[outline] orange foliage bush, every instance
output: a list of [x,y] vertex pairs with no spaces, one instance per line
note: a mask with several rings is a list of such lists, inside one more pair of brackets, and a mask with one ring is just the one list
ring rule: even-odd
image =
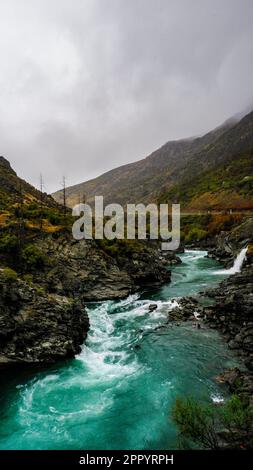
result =
[[239,214],[214,214],[211,221],[208,225],[207,230],[209,235],[215,235],[221,232],[222,231],[227,231],[231,229],[234,225],[236,225],[243,220],[243,215]]

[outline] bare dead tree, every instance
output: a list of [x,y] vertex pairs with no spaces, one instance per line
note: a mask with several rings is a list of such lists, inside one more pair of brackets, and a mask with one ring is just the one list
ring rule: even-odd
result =
[[42,231],[43,227],[43,199],[44,183],[42,174],[40,174],[40,231]]
[[63,202],[63,206],[64,220],[66,220],[66,213],[67,209],[66,200],[66,179],[64,175],[62,180]]
[[21,255],[24,244],[24,222],[23,201],[23,188],[22,181],[20,181],[18,189],[18,209],[17,213],[18,221],[17,231],[18,243],[18,251],[17,255],[18,257],[18,261],[21,265],[20,267],[22,271]]
[[86,202],[86,194],[84,193],[80,193],[80,191],[78,196],[79,204],[85,204]]

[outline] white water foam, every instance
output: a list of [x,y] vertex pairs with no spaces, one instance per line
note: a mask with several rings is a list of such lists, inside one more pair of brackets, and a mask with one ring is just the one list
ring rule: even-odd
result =
[[190,261],[191,260],[196,260],[206,257],[208,253],[207,251],[199,250],[195,250],[185,249],[185,252],[183,252],[187,255],[187,259]]
[[240,272],[247,253],[248,247],[244,248],[243,248],[237,256],[232,267],[229,269],[219,270],[214,272],[213,274],[230,275],[232,275]]
[[[76,359],[82,361],[87,371],[88,378],[93,382],[107,382],[120,380],[127,376],[141,372],[137,357],[133,353],[134,346],[142,339],[143,331],[148,330],[152,330],[164,323],[164,319],[167,317],[168,311],[179,305],[176,301],[155,301],[157,307],[154,311],[150,312],[149,305],[155,302],[150,300],[140,300],[138,294],[131,295],[126,299],[117,302],[109,301],[101,303],[97,308],[89,310],[90,328],[88,338],[79,355]],[[141,320],[140,329],[135,325],[138,318]]]
[[223,399],[225,398],[218,394],[211,394],[211,399],[213,403],[218,404],[224,403],[225,400]]

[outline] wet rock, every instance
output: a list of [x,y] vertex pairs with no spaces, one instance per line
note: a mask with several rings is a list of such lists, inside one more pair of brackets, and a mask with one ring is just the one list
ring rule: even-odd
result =
[[52,363],[60,359],[71,357],[80,352],[81,346],[86,338],[89,327],[89,321],[84,305],[81,301],[74,299],[47,293],[35,286],[31,286],[18,279],[10,281],[6,279],[4,272],[0,270],[0,364],[23,363]]
[[[236,256],[241,249],[246,246],[252,246],[253,220],[252,216],[242,222],[239,226],[235,227],[232,231],[228,232],[222,232],[215,237],[215,241],[214,246],[210,247],[208,251],[208,256],[213,258],[217,260],[227,267],[231,267]],[[253,256],[253,250],[249,249],[247,257],[248,261],[253,262],[249,259]],[[247,259],[244,263],[247,264]]]
[[183,318],[182,310],[180,308],[176,307],[168,312],[168,317],[169,321],[175,321],[182,320]]
[[[139,252],[127,253],[122,252],[117,255],[109,254],[93,240],[82,240],[77,242],[70,238],[62,237],[56,239],[48,237],[39,242],[40,249],[51,259],[51,266],[47,267],[44,272],[34,272],[34,281],[44,286],[47,291],[66,296],[77,296],[85,301],[90,301],[120,299],[143,288],[156,287],[170,281],[171,273],[167,264],[162,266],[158,246],[150,241],[146,241],[139,248]],[[174,260],[175,254],[170,253],[169,258]]]
[[157,304],[150,304],[149,307],[149,311],[152,312],[158,308]]
[[199,306],[198,301],[196,298],[189,296],[190,297],[185,297],[181,299],[178,302],[179,304],[180,305],[170,310],[169,309],[168,315],[169,321],[185,321],[189,320],[194,321],[201,318],[202,316],[202,309],[200,305]]
[[[175,319],[179,319],[181,313],[181,320],[188,319],[190,314],[198,312],[202,320],[209,328],[216,329],[221,332],[230,349],[242,360],[242,369],[234,369],[227,371],[219,379],[228,385],[232,393],[236,393],[243,397],[243,399],[253,404],[253,258],[247,255],[247,259],[242,268],[241,272],[230,276],[226,278],[215,288],[206,290],[202,295],[207,297],[212,300],[210,305],[206,305],[195,299],[184,298],[180,300],[181,309],[175,312]],[[241,228],[236,230],[230,235],[226,234],[220,235],[219,246],[213,248],[212,253],[219,254],[217,259],[221,260],[223,256],[227,264],[231,259],[231,264],[238,253],[247,243],[253,246],[253,219],[251,218],[244,223]]]
[[238,343],[238,342],[234,340],[230,340],[228,343],[229,348],[231,349],[235,349],[235,350],[240,348],[240,343]]

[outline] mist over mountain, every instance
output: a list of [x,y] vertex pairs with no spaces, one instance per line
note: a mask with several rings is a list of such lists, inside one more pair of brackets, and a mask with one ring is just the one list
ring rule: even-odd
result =
[[[104,197],[105,204],[112,203],[119,203],[123,205],[128,203],[179,202],[185,207],[191,209],[220,209],[227,208],[248,209],[253,207],[252,194],[253,126],[253,111],[242,117],[241,113],[228,120],[220,126],[202,136],[168,142],[160,148],[143,159],[114,169],[94,179],[66,188],[67,205],[71,207],[83,200],[93,205],[95,195]],[[61,190],[52,195],[57,202],[63,203],[63,195]],[[200,182],[203,177],[204,184],[200,187]],[[196,198],[201,200],[203,202],[197,202]]]

